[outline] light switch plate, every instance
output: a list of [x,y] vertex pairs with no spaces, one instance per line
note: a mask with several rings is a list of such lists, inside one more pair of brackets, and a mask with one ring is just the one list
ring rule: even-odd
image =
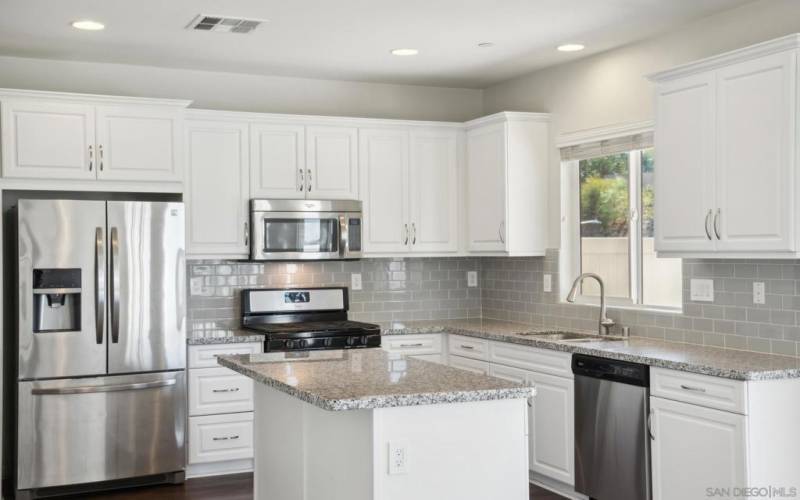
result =
[[546,292],[552,292],[552,275],[550,274],[544,274],[543,277],[543,291]]
[[477,287],[477,271],[468,271],[467,274],[467,286],[470,287]]
[[765,304],[765,282],[753,282],[753,304]]
[[355,291],[362,290],[362,277],[360,273],[352,273],[351,276],[351,289]]
[[714,302],[714,283],[712,279],[690,279],[690,298],[692,301],[709,302]]

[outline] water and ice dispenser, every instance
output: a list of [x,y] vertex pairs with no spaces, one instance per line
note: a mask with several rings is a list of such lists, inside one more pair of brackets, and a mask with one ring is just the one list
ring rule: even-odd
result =
[[72,269],[33,269],[33,333],[77,331],[81,331],[81,268]]

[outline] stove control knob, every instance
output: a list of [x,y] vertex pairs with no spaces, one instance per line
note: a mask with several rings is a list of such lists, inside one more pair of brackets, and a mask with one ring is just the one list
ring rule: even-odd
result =
[[347,340],[347,345],[351,346],[355,346],[358,345],[359,339],[358,337],[348,337]]
[[295,347],[295,341],[291,340],[287,340],[285,343],[286,350],[287,349],[294,349]]
[[366,346],[368,345],[368,341],[369,337],[367,335],[363,335],[360,340],[362,345]]
[[304,339],[299,339],[301,340],[297,340],[295,344],[297,349],[301,349],[307,347],[309,343],[308,341]]
[[325,338],[324,341],[324,346],[327,347],[331,347],[333,344],[333,339],[331,338]]

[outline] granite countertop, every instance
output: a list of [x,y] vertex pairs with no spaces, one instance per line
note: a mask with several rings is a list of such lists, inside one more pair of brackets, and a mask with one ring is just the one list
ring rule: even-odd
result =
[[[652,366],[739,380],[766,380],[792,378],[800,378],[800,358],[786,356],[663,341],[640,337],[634,337],[617,341],[602,341],[575,343],[538,338],[529,334],[562,331],[556,328],[545,328],[509,322],[481,319],[397,322],[386,326],[383,330],[383,335],[419,334],[424,333],[449,333],[567,352],[577,353],[645,364]],[[592,334],[596,332],[575,332]]]
[[190,331],[187,336],[187,344],[192,345],[221,344],[263,342],[265,341],[265,335],[246,330],[234,329],[216,329],[214,330],[200,330]]
[[309,351],[293,353],[280,352],[248,355],[231,355],[218,357],[219,364],[250,377],[254,380],[324,409],[333,411],[367,409],[522,398],[530,397],[534,391],[531,386],[525,385],[412,358],[378,349],[354,349],[348,350]]

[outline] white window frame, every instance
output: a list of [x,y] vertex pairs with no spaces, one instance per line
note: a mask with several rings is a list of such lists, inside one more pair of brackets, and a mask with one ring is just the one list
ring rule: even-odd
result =
[[[561,249],[559,262],[560,290],[563,291],[560,301],[566,303],[565,298],[575,279],[581,273],[580,201],[579,160],[566,160],[561,162]],[[621,309],[649,310],[680,313],[683,308],[642,303],[643,287],[642,232],[640,220],[642,195],[641,188],[641,154],[630,154],[641,150],[629,150],[629,254],[630,298],[606,297],[607,305]],[[634,124],[610,127],[562,135],[558,143],[559,148],[633,135],[653,131],[652,121]],[[589,305],[599,305],[599,297],[578,294],[575,303]]]

